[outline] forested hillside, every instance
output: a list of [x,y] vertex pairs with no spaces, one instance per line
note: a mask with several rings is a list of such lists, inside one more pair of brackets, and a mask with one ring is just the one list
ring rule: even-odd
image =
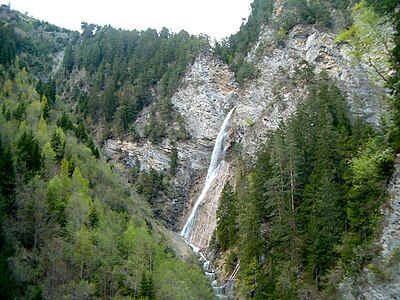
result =
[[84,116],[91,125],[104,128],[101,139],[112,135],[135,134],[132,124],[144,108],[155,102],[159,103],[156,107],[154,114],[155,121],[150,122],[146,135],[155,142],[166,136],[177,139],[185,137],[184,132],[176,133],[166,130],[168,122],[179,121],[178,115],[173,114],[169,98],[175,92],[186,69],[200,53],[207,52],[210,46],[206,36],[192,36],[184,31],[174,34],[164,27],[160,32],[150,29],[143,31],[133,31],[117,30],[108,26],[102,27],[92,24],[83,23],[81,38],[74,44],[70,44],[66,49],[62,67],[61,78],[70,79],[66,81],[60,80],[61,84],[59,89],[64,91],[73,101],[77,101],[77,112]]
[[[1,220],[0,287],[2,299],[78,299],[97,298],[188,299],[211,299],[211,290],[196,261],[184,262],[175,247],[171,247],[171,234],[164,230],[153,218],[148,204],[138,196],[134,188],[113,172],[112,167],[101,160],[99,151],[81,118],[71,112],[71,108],[57,95],[54,78],[42,77],[43,68],[37,73],[36,65],[30,61],[64,49],[46,48],[52,40],[33,38],[25,39],[18,26],[28,26],[23,15],[13,12],[12,17],[18,19],[16,23],[9,20],[1,25],[2,52],[0,70],[0,129],[0,162]],[[99,66],[83,61],[89,70],[95,71]],[[35,45],[37,53],[25,47]],[[146,79],[148,84],[155,79]],[[189,38],[184,33],[182,39]],[[56,32],[61,29],[54,27]]]
[[2,66],[1,119],[0,170],[1,206],[1,290],[4,297],[9,299],[18,298],[34,299],[87,298],[140,297],[148,299],[169,295],[169,299],[186,299],[190,290],[193,299],[210,298],[210,291],[198,265],[191,263],[183,263],[169,243],[168,235],[152,218],[148,206],[125,181],[118,177],[107,164],[99,160],[99,153],[82,122],[69,112],[68,108],[60,99],[50,105],[45,96],[41,97],[32,84],[33,80],[16,58],[14,64]]
[[[326,0],[254,0],[248,18],[237,33],[212,45],[206,35],[193,36],[184,31],[174,33],[165,28],[160,30],[131,31],[82,22],[82,33],[70,31],[16,12],[3,5],[0,11],[0,295],[6,299],[213,299],[213,292],[196,256],[187,254],[184,239],[165,228],[162,205],[171,204],[175,225],[179,227],[183,209],[175,190],[183,189],[189,199],[200,192],[202,173],[191,166],[204,163],[204,153],[211,153],[215,123],[196,125],[197,119],[184,119],[185,109],[194,106],[204,115],[216,107],[224,113],[240,104],[240,95],[254,85],[260,74],[259,62],[292,45],[287,43],[292,30],[298,25],[336,35],[335,45],[344,45],[353,64],[369,70],[368,79],[385,92],[381,98],[385,112],[375,124],[351,107],[348,95],[338,87],[339,80],[305,60],[297,62],[298,66],[267,94],[259,121],[250,112],[244,123],[235,125],[223,158],[234,169],[223,189],[216,212],[217,225],[206,253],[221,285],[234,273],[234,288],[228,299],[337,299],[341,297],[340,284],[349,278],[355,278],[381,251],[375,242],[382,227],[381,208],[387,199],[387,184],[393,172],[396,154],[400,149],[400,8],[397,0],[330,1]],[[139,154],[125,165],[102,152],[105,141],[125,138],[145,150],[146,169],[140,165]],[[295,106],[287,118],[273,121],[280,126],[267,128],[269,101],[281,111]],[[244,130],[255,136],[256,154],[244,148]],[[155,153],[169,154],[159,169],[155,169]],[[189,132],[188,121],[191,128],[207,131],[194,140]],[[195,96],[209,104],[196,107]],[[274,35],[267,42],[262,36],[267,30]],[[183,172],[183,155],[188,155],[187,169]],[[196,67],[189,79],[185,77],[192,66]],[[296,90],[304,95],[295,100]],[[190,143],[189,153],[181,151]],[[235,114],[246,111],[238,107]],[[203,90],[202,80],[209,85]]]
[[[272,1],[255,1],[249,21],[243,25],[240,32],[227,40],[225,45],[218,45],[217,52],[234,68],[241,80],[245,69],[255,68],[244,59],[251,48],[245,41],[254,42],[261,24],[278,27],[283,44],[286,31],[292,26],[300,23],[331,28],[339,25],[345,31],[337,38],[338,42],[348,42],[352,47],[352,53],[355,63],[365,63],[373,67],[375,77],[388,88],[391,110],[379,127],[369,125],[362,119],[352,115],[345,98],[325,73],[316,73],[311,66],[303,70],[303,80],[308,86],[308,96],[306,101],[297,107],[295,114],[272,134],[254,161],[243,153],[235,156],[237,172],[235,183],[226,183],[217,212],[218,222],[212,245],[215,255],[222,259],[225,272],[229,274],[240,265],[240,269],[237,275],[237,291],[240,298],[271,299],[340,299],[339,284],[346,278],[358,274],[380,251],[374,240],[379,234],[381,219],[381,207],[387,198],[386,185],[393,171],[394,152],[398,151],[399,77],[398,3],[394,1],[362,1],[350,10],[341,11],[346,21],[343,25],[335,23],[334,9],[345,8],[350,3],[326,1],[311,1],[306,5],[300,1],[282,1],[282,13],[280,19],[272,18]],[[394,39],[386,33],[392,21],[396,29]],[[254,71],[249,71],[250,79]]]

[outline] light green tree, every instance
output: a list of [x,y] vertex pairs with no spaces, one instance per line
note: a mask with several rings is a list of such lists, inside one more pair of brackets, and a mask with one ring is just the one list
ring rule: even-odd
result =
[[368,65],[372,68],[371,77],[376,80],[380,79],[389,84],[389,76],[392,71],[390,63],[391,57],[391,50],[394,46],[393,39],[393,29],[388,19],[377,14],[371,6],[364,0],[354,6],[352,13],[353,25],[337,37],[335,41],[338,43],[343,42],[347,42],[350,46],[349,52],[355,63],[360,63]]

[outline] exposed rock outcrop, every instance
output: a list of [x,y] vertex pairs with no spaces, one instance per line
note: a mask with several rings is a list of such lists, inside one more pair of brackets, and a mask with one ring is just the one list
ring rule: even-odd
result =
[[[286,40],[278,41],[276,32],[267,26],[263,29],[258,42],[246,58],[254,63],[259,72],[259,77],[240,86],[235,81],[234,75],[225,64],[210,54],[198,57],[185,75],[181,87],[171,99],[174,109],[183,115],[191,140],[177,143],[179,165],[177,174],[172,180],[174,193],[172,197],[161,204],[162,216],[173,229],[180,230],[185,222],[193,203],[198,196],[207,171],[214,142],[224,118],[231,107],[236,106],[235,121],[235,132],[236,142],[241,143],[248,155],[254,155],[258,148],[264,143],[268,133],[289,117],[307,96],[307,87],[309,83],[306,77],[307,68],[311,66],[318,72],[325,71],[334,81],[347,98],[352,109],[356,114],[366,116],[371,123],[377,123],[379,114],[382,110],[382,99],[385,92],[370,82],[367,75],[368,71],[365,67],[352,65],[350,58],[346,55],[346,45],[334,44],[334,34],[320,31],[312,26],[297,26],[287,33]],[[160,171],[169,169],[171,146],[167,139],[157,146],[145,141],[133,143],[129,142],[117,142],[112,140],[106,142],[106,149],[111,156],[120,153],[127,163],[132,163],[135,158],[139,159],[143,169],[153,168]],[[206,214],[215,214],[215,203],[211,208],[204,205],[203,209],[211,210]],[[145,123],[147,117],[145,113],[138,122],[139,127]],[[214,190],[209,193],[219,198],[219,192]],[[223,186],[225,179],[221,179],[217,186]],[[207,238],[198,242],[203,246]]]
[[[191,136],[191,140],[175,143],[178,151],[178,172],[172,179],[173,197],[161,203],[161,216],[173,230],[178,231],[186,221],[186,215],[191,211],[191,206],[197,197],[203,183],[199,178],[205,176],[216,137],[227,113],[232,107],[234,102],[233,93],[237,88],[233,74],[226,65],[211,56],[201,56],[195,62],[185,77],[181,88],[171,99],[175,109],[180,112],[185,121],[187,130]],[[166,171],[170,168],[171,144],[167,139],[157,145],[152,144],[148,141],[142,140],[137,142],[109,140],[105,142],[105,152],[110,157],[117,158],[132,166],[136,158],[140,161],[141,169],[147,171],[150,167],[158,171]],[[144,114],[137,122],[137,127],[142,128],[146,122],[148,115]]]
[[[355,115],[364,116],[372,123],[376,124],[383,109],[382,98],[384,94],[383,90],[369,81],[368,76],[369,70],[358,65],[353,66],[351,60],[347,55],[346,45],[338,45],[334,43],[335,34],[323,32],[311,26],[300,25],[293,28],[287,35],[287,39],[278,43],[276,32],[269,27],[264,28],[257,44],[247,58],[255,63],[260,73],[258,77],[237,90],[237,107],[238,125],[244,127],[244,146],[251,155],[265,139],[265,133],[276,128],[280,122],[288,118],[295,110],[298,104],[302,102],[307,96],[307,88],[309,84],[306,73],[309,66],[315,68],[316,73],[324,71],[334,80],[341,91],[346,96]],[[252,126],[246,125],[252,122]]]

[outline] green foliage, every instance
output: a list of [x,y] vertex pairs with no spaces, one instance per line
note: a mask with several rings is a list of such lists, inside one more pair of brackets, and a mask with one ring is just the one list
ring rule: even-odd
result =
[[[348,265],[347,271],[356,271],[369,257],[368,243],[374,235],[385,184],[393,169],[393,156],[387,144],[376,135],[370,126],[364,124],[359,119],[351,120],[348,106],[345,99],[324,74],[309,74],[305,76],[310,85],[307,101],[298,106],[296,113],[271,136],[263,151],[258,154],[254,165],[240,181],[236,198],[225,189],[218,209],[217,238],[222,250],[239,249],[240,269],[238,276],[238,289],[242,297],[262,299],[269,298],[297,298],[307,292],[316,297],[326,287],[330,272],[339,264]],[[237,213],[225,213],[233,201],[237,201]],[[306,72],[314,73],[305,66]]]
[[74,65],[74,58],[73,49],[71,45],[68,45],[65,50],[65,52],[63,60],[63,65],[65,69],[68,73],[72,72]]
[[8,79],[3,86],[2,92],[5,96],[9,96],[12,92],[13,89],[11,81]]
[[247,80],[253,79],[257,77],[258,71],[253,63],[247,62],[246,60],[242,60],[237,69],[236,75],[236,79],[239,83],[243,83],[246,79]]
[[261,31],[262,25],[267,24],[272,17],[273,7],[274,5],[272,0],[255,0],[251,5],[251,13],[246,23],[242,24],[239,32],[220,43],[215,43],[214,52],[233,69],[236,75],[236,78],[240,83],[247,79],[255,78],[257,75],[257,71],[252,63],[245,60],[244,58],[248,52],[257,40]]
[[59,164],[64,157],[65,141],[65,136],[61,128],[57,128],[57,129],[53,134],[51,138],[51,146],[53,149],[55,153],[55,158]]
[[161,142],[162,138],[164,138],[166,134],[166,122],[164,122],[159,114],[156,113],[155,109],[153,109],[150,114],[149,119],[149,123],[145,125],[144,132],[144,137],[149,138],[149,140],[153,143],[157,144],[157,143]]
[[66,221],[65,208],[67,204],[67,198],[66,200],[67,195],[65,191],[65,184],[67,184],[62,182],[59,176],[55,176],[48,183],[46,199],[46,203],[48,207],[49,215],[49,219],[50,219],[60,224],[62,227],[66,225]]
[[188,299],[192,300],[201,299],[216,299],[209,285],[207,278],[202,274],[200,266],[194,264],[188,265],[180,261],[174,260],[170,260],[168,261],[163,261],[159,267],[155,274],[154,281],[155,285],[160,287],[156,291],[156,299],[169,299],[184,300]]
[[63,111],[58,121],[57,122],[57,126],[61,128],[65,131],[69,130],[73,130],[74,127],[72,121],[71,121],[67,112]]
[[171,175],[175,175],[178,167],[178,151],[176,147],[174,145],[172,149],[171,149],[170,166],[170,173]]
[[168,137],[170,140],[177,141],[185,140],[189,138],[189,136],[185,128],[183,119],[179,113],[174,111],[170,98],[162,97],[159,101],[155,102],[152,106],[148,120],[148,122],[145,126],[144,131],[144,137],[148,138],[152,143],[156,144],[161,142],[164,138]]
[[396,13],[396,8],[397,2],[388,0],[383,2],[384,3],[379,2],[379,4],[386,4],[383,9],[385,13],[391,15],[391,20],[393,24],[394,32],[393,40],[394,46],[390,53],[391,55],[390,63],[393,71],[390,76],[388,85],[392,93],[392,96],[390,104],[391,106],[391,118],[393,122],[393,128],[391,128],[390,137],[391,143],[396,152],[400,152],[400,17],[398,13]]
[[36,85],[36,89],[40,96],[40,98],[46,97],[47,101],[48,101],[49,105],[54,105],[54,104],[56,100],[56,83],[55,79],[51,79],[44,83],[40,80],[38,81]]
[[13,274],[12,270],[9,265],[9,259],[12,255],[12,253],[9,246],[5,244],[5,240],[3,234],[3,220],[1,220],[0,233],[0,291],[2,298],[7,300],[15,299],[16,292],[16,288],[17,284]]
[[0,64],[10,64],[15,58],[17,51],[17,45],[19,41],[16,37],[15,31],[13,26],[8,24],[5,24],[1,22],[0,25],[0,39],[1,43],[0,50]]
[[2,145],[1,136],[0,137],[0,202],[0,213],[5,212],[9,213],[13,208],[15,200],[16,186],[16,177],[14,165],[14,162],[10,148],[6,148],[4,149]]
[[151,300],[155,299],[153,281],[151,276],[147,278],[145,273],[142,273],[142,278],[140,284],[140,291],[139,296],[145,299]]
[[[176,34],[169,32],[165,27],[159,32],[152,29],[144,31],[131,31],[117,30],[109,26],[101,26],[83,23],[84,30],[80,40],[73,46],[67,47],[63,65],[68,73],[74,68],[80,70],[85,69],[88,73],[86,78],[81,79],[86,82],[89,89],[87,96],[80,98],[80,108],[92,121],[99,122],[114,123],[118,134],[128,133],[141,110],[155,100],[154,93],[158,84],[157,95],[164,97],[170,97],[177,88],[182,77],[188,65],[201,53],[209,48],[208,39],[203,36],[195,37],[183,31]],[[157,141],[161,134],[151,133]]]
[[348,29],[342,33],[336,38],[336,42],[346,42],[351,45],[350,54],[353,58],[355,63],[363,63],[371,66],[374,71],[370,75],[376,80],[382,80],[390,85],[390,82],[388,76],[392,67],[390,64],[392,39],[392,29],[388,19],[377,14],[373,8],[364,0],[353,6],[352,13],[353,25]]
[[376,140],[372,140],[363,147],[358,155],[351,160],[350,173],[350,179],[351,185],[348,194],[349,200],[347,206],[347,211],[350,229],[357,235],[359,241],[367,241],[372,235],[376,226],[376,221],[379,215],[379,210],[383,200],[381,196],[383,193],[387,178],[389,177],[393,170],[394,159],[391,150],[379,145]]
[[217,228],[216,226],[217,233],[218,245],[220,249],[224,251],[235,244],[237,236],[238,230],[236,222],[237,218],[237,200],[232,188],[230,184],[226,183],[222,192],[218,207],[216,214],[217,216]]
[[134,163],[132,167],[132,180],[134,183],[138,179],[140,171],[140,162],[138,158],[136,156]]
[[[316,0],[310,1],[287,0],[283,2],[282,13],[279,17],[277,21],[278,24],[287,30],[292,29],[295,25],[302,24],[314,24],[321,27],[326,27],[330,28],[333,24],[333,19],[331,13],[332,9],[337,8],[337,3],[330,1],[325,1],[321,0],[317,1]],[[341,1],[343,6],[351,1]]]
[[[188,293],[195,299],[212,299],[212,292],[199,266],[180,261],[169,245],[163,230],[152,220],[149,205],[138,196],[134,187],[129,185],[121,186],[121,178],[112,171],[109,165],[96,159],[96,148],[93,140],[87,132],[82,122],[75,123],[75,119],[57,102],[50,110],[50,115],[46,122],[42,115],[44,103],[33,99],[40,99],[22,73],[17,72],[16,80],[9,80],[13,88],[0,98],[1,111],[0,168],[0,271],[0,287],[2,298],[51,299],[74,298],[84,299],[93,298],[135,298],[158,299],[170,294],[169,299],[187,299]],[[163,176],[151,169],[148,174],[141,175],[142,195],[152,201],[166,189]],[[10,117],[7,121],[2,112],[14,111],[22,100],[15,95],[20,95],[26,91],[26,109],[21,110],[21,120]],[[29,131],[25,119],[29,120]],[[137,177],[141,167],[137,166]]]
[[154,202],[165,188],[163,184],[163,175],[152,168],[148,172],[144,171],[140,174],[138,185],[138,193],[142,195],[150,204],[154,204]]
[[38,143],[34,137],[32,131],[24,131],[18,139],[16,143],[17,151],[16,157],[17,167],[19,172],[25,181],[28,181],[42,170],[43,161],[40,148]]

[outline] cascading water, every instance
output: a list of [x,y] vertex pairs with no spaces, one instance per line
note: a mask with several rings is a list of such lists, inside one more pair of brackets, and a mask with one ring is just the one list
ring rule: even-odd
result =
[[233,113],[236,107],[233,107],[226,117],[222,125],[216,140],[211,157],[211,161],[209,166],[205,183],[200,195],[197,199],[193,207],[188,219],[181,232],[181,236],[187,239],[192,229],[194,221],[196,217],[197,210],[199,206],[202,202],[206,195],[210,187],[217,176],[225,154],[226,150],[226,144],[230,126],[230,121]]
[[[188,239],[191,234],[197,215],[198,209],[206,196],[215,179],[222,175],[219,172],[228,166],[224,160],[225,153],[228,147],[227,139],[229,132],[231,118],[236,107],[233,107],[226,117],[222,125],[216,140],[211,157],[211,161],[209,166],[205,183],[203,188],[193,207],[188,219],[181,232],[181,236],[185,239],[194,252],[198,253],[203,264],[203,268],[206,276],[210,279],[212,288],[214,291],[216,298],[221,299],[229,299],[229,297],[224,295],[225,286],[219,286],[216,279],[216,275],[212,269],[210,269],[210,262],[200,250],[201,244],[201,239],[198,245],[191,244]],[[203,231],[202,235],[204,235]]]

